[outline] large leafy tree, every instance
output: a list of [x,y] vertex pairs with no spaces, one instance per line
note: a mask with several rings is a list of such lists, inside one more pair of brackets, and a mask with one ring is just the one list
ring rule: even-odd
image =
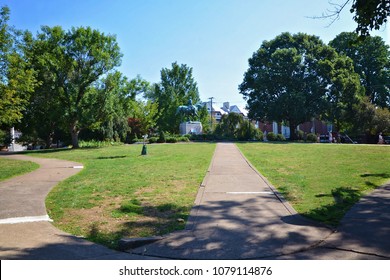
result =
[[52,99],[50,104],[56,104],[53,108],[55,116],[62,116],[59,118],[66,126],[72,138],[72,144],[74,148],[79,148],[78,137],[80,130],[91,126],[97,119],[107,99],[100,91],[93,90],[93,87],[102,76],[107,74],[116,67],[120,65],[121,55],[115,36],[105,34],[87,27],[73,28],[69,31],[65,31],[60,27],[49,27],[45,26],[37,36],[33,49],[38,67],[42,72],[40,76],[42,79],[43,85],[39,92],[51,95]]
[[[324,44],[318,37],[300,33],[295,35],[284,33],[269,41],[265,41],[249,60],[249,68],[245,74],[243,82],[239,87],[240,92],[248,102],[249,117],[255,119],[283,122],[288,122],[293,140],[296,138],[295,129],[299,124],[310,120],[314,117],[323,117],[330,121],[340,117],[342,108],[347,103],[353,104],[355,96],[355,91],[360,85],[356,74],[354,74],[351,61],[344,57],[339,56],[334,49]],[[348,95],[343,94],[348,90]]]
[[21,32],[8,25],[10,9],[6,6],[0,8],[0,126],[12,126],[19,122],[23,116],[23,111],[28,103],[28,99],[29,95],[33,90],[36,84],[35,73],[31,68],[25,54],[26,48],[30,41],[27,39],[30,37],[28,32]]
[[367,37],[363,40],[358,40],[358,35],[354,33],[343,32],[330,42],[330,45],[336,49],[340,53],[346,55],[352,59],[353,61],[355,71],[360,75],[361,83],[365,87],[365,92],[368,97],[370,102],[383,108],[387,107],[390,108],[390,53],[389,48],[385,43],[382,38],[378,36],[372,37],[371,36]]
[[179,131],[180,118],[176,113],[178,106],[183,105],[187,105],[190,99],[191,99],[194,105],[200,101],[197,84],[194,79],[192,73],[192,68],[191,68],[184,64],[179,65],[179,63],[172,63],[172,69],[164,68],[161,71],[161,82],[155,85],[154,90],[147,97],[158,104],[158,116],[157,124],[160,130],[175,133]]

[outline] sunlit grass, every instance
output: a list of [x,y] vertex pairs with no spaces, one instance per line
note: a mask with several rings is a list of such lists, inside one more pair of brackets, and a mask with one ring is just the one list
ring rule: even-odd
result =
[[10,178],[16,176],[26,173],[30,172],[40,167],[39,166],[39,165],[35,163],[28,161],[22,161],[18,160],[8,159],[2,157],[1,159],[0,157],[0,181],[2,181]]
[[242,143],[237,145],[248,159],[284,196],[298,212],[310,218],[332,225],[337,225],[346,212],[355,203],[365,194],[390,180],[390,146],[376,145],[318,144],[292,144]]
[[66,231],[112,247],[116,247],[116,241],[121,237],[138,237],[165,234],[174,230],[181,229],[185,226],[179,219],[186,219],[192,206],[200,184],[204,178],[215,148],[215,144],[156,144],[147,146],[148,152],[147,156],[141,156],[142,145],[128,145],[91,149],[68,150],[38,153],[32,153],[36,156],[49,157],[81,162],[85,167],[80,173],[64,181],[54,188],[47,198],[46,203],[50,217],[54,220],[56,226]]

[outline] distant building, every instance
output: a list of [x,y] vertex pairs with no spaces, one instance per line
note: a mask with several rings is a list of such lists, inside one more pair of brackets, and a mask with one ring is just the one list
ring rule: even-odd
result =
[[209,114],[211,113],[212,116],[216,121],[218,124],[221,120],[222,116],[231,113],[235,113],[243,115],[246,120],[248,111],[235,105],[230,106],[230,102],[224,102],[222,107],[219,108],[221,109],[217,109],[213,106],[217,103],[213,102],[211,106],[211,101],[207,101],[209,102],[205,102],[201,103],[206,107]]

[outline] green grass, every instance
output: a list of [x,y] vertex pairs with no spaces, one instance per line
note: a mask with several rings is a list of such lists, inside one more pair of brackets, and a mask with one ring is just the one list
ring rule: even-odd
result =
[[50,216],[54,221],[56,226],[75,235],[83,236],[91,240],[114,248],[119,238],[124,237],[138,237],[165,234],[172,231],[183,228],[184,224],[177,219],[187,219],[199,187],[205,175],[215,148],[215,144],[167,144],[147,145],[148,155],[141,156],[142,145],[127,145],[110,147],[85,149],[35,152],[33,156],[56,158],[74,161],[82,163],[85,167],[81,172],[62,182],[51,191],[46,200],[46,206]]
[[332,225],[337,225],[346,212],[365,194],[390,180],[390,146],[376,145],[298,144],[239,143],[238,146],[251,163],[272,183],[293,206],[298,212],[310,218]]
[[35,163],[28,161],[13,160],[13,159],[0,158],[0,181],[3,181],[12,177],[27,173],[39,168],[39,165]]

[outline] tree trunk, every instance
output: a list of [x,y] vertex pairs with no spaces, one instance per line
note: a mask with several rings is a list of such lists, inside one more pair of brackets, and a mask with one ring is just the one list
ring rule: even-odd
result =
[[77,128],[76,123],[70,126],[70,131],[71,135],[72,145],[73,149],[81,148],[79,146],[79,142],[78,137],[80,130]]
[[293,141],[297,140],[296,131],[296,129],[297,125],[293,123],[290,121],[289,120],[290,136],[290,140]]

